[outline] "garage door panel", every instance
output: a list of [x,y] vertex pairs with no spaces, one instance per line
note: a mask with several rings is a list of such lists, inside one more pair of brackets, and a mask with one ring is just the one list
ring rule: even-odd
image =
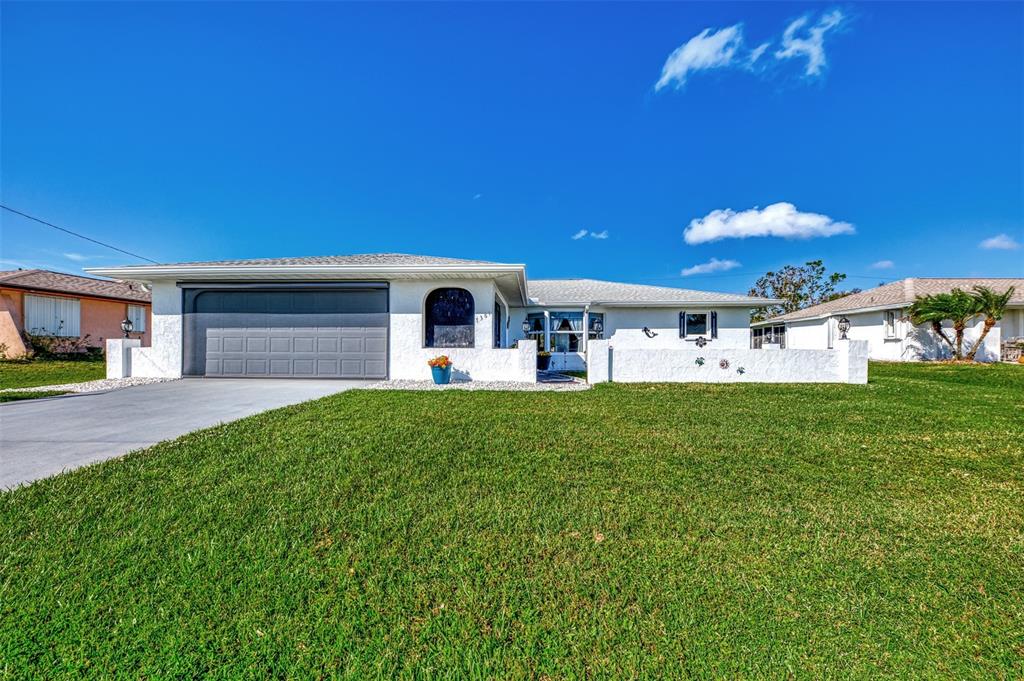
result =
[[270,372],[272,375],[283,376],[290,376],[293,372],[293,367],[292,369],[293,360],[289,359],[270,359]]
[[317,370],[317,374],[323,376],[336,376],[339,372],[339,361],[332,359],[316,359]]
[[339,351],[340,339],[336,337],[329,337],[317,336],[317,353],[338,353]]
[[254,291],[212,290],[196,293],[188,328],[191,335],[185,373],[212,376],[281,376],[368,378],[384,378],[387,373],[387,290],[291,291]]
[[230,359],[224,358],[220,363],[221,370],[224,375],[242,375],[244,372],[244,362],[240,359]]
[[364,339],[359,337],[341,337],[341,351],[344,353],[360,353],[364,352]]

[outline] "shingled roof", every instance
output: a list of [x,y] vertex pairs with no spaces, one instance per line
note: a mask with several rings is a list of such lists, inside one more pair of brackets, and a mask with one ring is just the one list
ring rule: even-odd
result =
[[1024,305],[1024,278],[907,278],[837,299],[771,318],[757,324],[820,318],[836,314],[865,310],[908,306],[919,296],[951,292],[955,287],[968,291],[977,286],[985,286],[999,292],[1005,291],[1011,286],[1016,289],[1008,304],[1015,306]]
[[86,277],[38,269],[0,271],[0,287],[15,288],[21,290],[103,298],[135,302],[149,303],[151,299],[150,293],[136,285],[135,286],[115,281]]
[[555,279],[551,280],[532,280],[528,282],[529,296],[536,304],[549,305],[579,305],[594,304],[617,305],[648,305],[711,304],[756,307],[777,302],[773,300],[742,295],[657,286],[632,284],[585,279]]
[[[442,257],[393,253],[375,253],[368,254],[246,259],[169,263],[163,263],[158,267],[230,267],[235,266],[266,267],[309,266],[380,266],[384,267],[405,266],[484,265],[500,265],[504,263]],[[138,269],[147,269],[152,266],[140,265]]]

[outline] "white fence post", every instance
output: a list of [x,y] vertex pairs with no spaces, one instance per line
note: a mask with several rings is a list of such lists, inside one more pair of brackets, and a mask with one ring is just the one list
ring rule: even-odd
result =
[[141,339],[119,338],[114,339],[108,338],[106,342],[106,378],[111,379],[131,377],[131,348],[141,347]]
[[593,340],[588,343],[587,358],[587,381],[591,384],[607,382],[611,381],[611,349],[609,340]]

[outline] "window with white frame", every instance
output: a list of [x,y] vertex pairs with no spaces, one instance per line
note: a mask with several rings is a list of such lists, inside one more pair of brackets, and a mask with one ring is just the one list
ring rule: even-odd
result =
[[80,336],[80,303],[79,299],[48,296],[25,295],[24,299],[25,313],[25,331],[30,334],[45,336],[76,337]]
[[551,334],[549,341],[549,347],[552,351],[561,352],[582,352],[583,311],[568,311],[566,312],[549,312]]
[[146,333],[146,320],[147,316],[145,307],[136,305],[128,305],[127,312],[127,318],[132,322],[132,333]]
[[785,348],[785,325],[773,325],[775,326],[751,328],[751,347],[754,349],[762,349],[765,344],[779,345],[781,348]]
[[884,328],[885,338],[892,339],[897,337],[897,328],[899,317],[899,310],[886,310],[884,313]]
[[718,334],[717,323],[717,311],[688,312],[684,311],[679,314],[679,338],[697,337],[716,338]]

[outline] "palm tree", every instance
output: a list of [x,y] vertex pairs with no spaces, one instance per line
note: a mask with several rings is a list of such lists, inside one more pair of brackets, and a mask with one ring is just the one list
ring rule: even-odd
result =
[[[956,287],[952,292],[918,297],[910,307],[911,320],[915,324],[930,323],[933,331],[949,345],[953,352],[954,359],[958,361],[963,358],[962,350],[964,331],[968,323],[979,314],[979,302],[974,296]],[[942,327],[943,320],[952,320],[956,341],[951,341]]]
[[973,296],[975,300],[979,314],[983,314],[985,318],[982,332],[971,348],[966,357],[970,361],[974,361],[975,356],[989,332],[1003,316],[1006,307],[1015,290],[1012,286],[1001,294],[985,286],[975,286]]

